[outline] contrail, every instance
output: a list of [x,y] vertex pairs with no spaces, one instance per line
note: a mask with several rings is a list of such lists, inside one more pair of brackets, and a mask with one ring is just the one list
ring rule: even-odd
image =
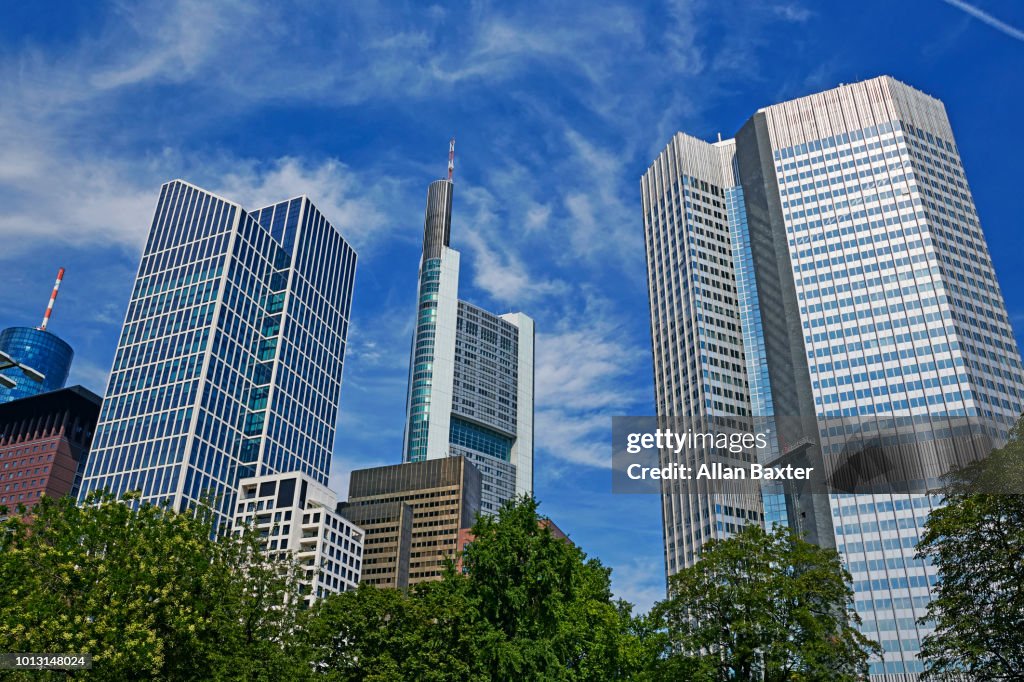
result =
[[1019,29],[1000,20],[977,7],[961,0],[942,0],[946,3],[963,11],[995,29],[1019,41],[1024,41],[1024,31]]

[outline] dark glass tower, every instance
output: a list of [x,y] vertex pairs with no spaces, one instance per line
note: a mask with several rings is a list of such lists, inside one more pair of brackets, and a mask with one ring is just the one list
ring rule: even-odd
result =
[[141,489],[144,500],[170,500],[176,509],[186,508],[209,496],[214,497],[222,520],[230,518],[238,480],[250,476],[299,471],[326,485],[332,454],[356,261],[355,251],[304,195],[253,212],[178,179],[163,186],[127,312],[80,497],[102,487],[116,494]]

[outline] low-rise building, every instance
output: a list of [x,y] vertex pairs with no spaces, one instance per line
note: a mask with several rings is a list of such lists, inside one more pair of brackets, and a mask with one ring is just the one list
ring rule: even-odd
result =
[[359,583],[363,557],[364,530],[336,511],[337,499],[334,493],[299,471],[245,478],[240,481],[234,517],[235,530],[249,526],[259,533],[264,551],[271,557],[283,557],[290,554],[302,568],[307,605],[330,594],[355,589]]
[[30,508],[43,496],[58,497],[75,493],[92,439],[102,402],[99,396],[79,385],[0,403],[0,506],[12,511],[20,504]]

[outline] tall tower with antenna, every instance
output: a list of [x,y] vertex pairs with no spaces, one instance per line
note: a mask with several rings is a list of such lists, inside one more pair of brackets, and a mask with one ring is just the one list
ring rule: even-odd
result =
[[[11,327],[0,331],[0,354],[10,357],[10,361],[36,371],[28,376],[16,366],[0,371],[9,381],[0,381],[0,404],[38,394],[56,390],[64,387],[69,374],[74,352],[69,344],[48,330],[51,315],[65,271],[62,266],[58,271],[57,277],[40,325],[36,327]],[[42,374],[42,380],[36,380]]]
[[413,462],[461,455],[472,462],[482,473],[481,511],[495,514],[502,504],[516,496],[532,493],[533,478],[534,356],[534,324],[532,318],[517,312],[498,316],[459,298],[460,253],[450,247],[455,139],[450,139],[447,177],[433,181],[428,187],[417,300],[417,319],[412,343],[403,460]]

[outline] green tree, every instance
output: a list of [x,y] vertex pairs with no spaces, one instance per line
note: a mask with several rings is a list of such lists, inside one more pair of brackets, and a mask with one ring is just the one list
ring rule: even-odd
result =
[[473,528],[474,540],[468,545],[464,558],[469,598],[476,603],[482,617],[494,633],[483,653],[485,670],[491,680],[545,679],[550,680],[610,680],[627,678],[634,670],[630,668],[631,613],[612,600],[609,570],[569,541],[556,537],[538,514],[536,500],[526,497],[504,506],[496,517],[480,517]]
[[321,679],[330,682],[381,682],[397,680],[486,680],[479,672],[479,646],[486,640],[472,606],[466,599],[463,580],[454,579],[414,586],[408,594],[398,590],[361,585],[357,590],[328,596],[314,606],[306,633]]
[[[212,516],[205,508],[182,514],[138,502],[132,493],[119,500],[100,494],[80,508],[69,498],[40,500],[29,523],[17,515],[0,523],[0,650],[8,652],[85,653],[93,655],[93,669],[81,677],[102,680],[254,680],[300,679],[308,670],[294,639],[300,602],[293,568],[288,563],[269,565],[259,554],[255,538],[238,534],[213,540]],[[38,673],[26,673],[26,679],[39,679]]]
[[853,608],[849,574],[845,571],[836,552],[807,543],[789,531],[780,528],[769,533],[755,525],[748,525],[731,539],[708,542],[698,563],[677,573],[670,580],[670,598],[655,607],[655,614],[662,619],[668,634],[667,647],[658,666],[662,679],[688,679],[706,681],[860,680],[866,675],[869,655],[881,652],[878,646],[855,629],[860,620]]
[[1019,680],[1024,666],[1024,488],[1024,420],[1023,416],[1013,429],[1005,446],[992,452],[987,458],[950,475],[944,489],[945,505],[931,512],[918,546],[918,557],[932,561],[938,569],[940,580],[934,589],[934,597],[921,623],[934,622],[935,630],[921,641],[928,674],[933,677],[966,672],[974,679],[997,680]]
[[537,503],[529,497],[504,506],[496,517],[481,517],[472,529],[475,537],[464,555],[464,573],[457,572],[450,562],[442,581],[418,585],[406,593],[367,587],[327,598],[314,609],[307,632],[320,670],[327,680],[625,680],[649,663],[638,634],[643,628],[631,615],[629,605],[611,598],[609,570],[568,541],[555,537],[537,513]]

